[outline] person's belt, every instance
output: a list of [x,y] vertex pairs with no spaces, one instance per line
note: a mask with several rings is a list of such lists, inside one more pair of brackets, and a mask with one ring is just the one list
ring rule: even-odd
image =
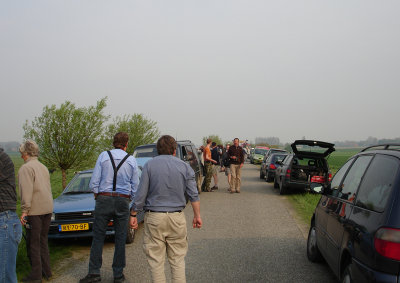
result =
[[157,211],[149,210],[145,210],[145,212],[158,213],[178,213],[182,212],[182,210],[170,211]]
[[110,196],[115,197],[119,197],[130,198],[130,195],[123,194],[115,192],[99,192],[98,195]]

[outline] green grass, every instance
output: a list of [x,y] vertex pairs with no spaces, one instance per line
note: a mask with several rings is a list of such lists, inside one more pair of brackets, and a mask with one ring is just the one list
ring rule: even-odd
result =
[[[26,243],[23,237],[18,249],[16,269],[17,271],[17,276],[19,280],[25,276],[29,274],[31,268],[27,256],[26,247]],[[56,265],[59,261],[66,257],[70,257],[72,253],[71,247],[67,245],[61,245],[55,242],[49,242],[50,258],[52,267]],[[62,185],[62,175],[60,170],[57,170],[50,175],[53,198],[57,197],[61,194],[63,190]],[[18,190],[18,179],[17,174],[19,169],[23,164],[24,162],[19,153],[8,153],[14,163],[17,186],[17,192]],[[67,173],[67,183],[71,180],[74,174],[72,170]],[[21,215],[20,199],[18,197],[17,206],[17,211],[18,215]]]
[[[288,195],[288,199],[290,200],[297,212],[301,218],[305,223],[309,224],[314,211],[317,204],[321,196],[319,194],[305,193],[300,194],[294,194]],[[338,149],[330,155],[328,159],[329,167],[333,174],[352,156],[360,151],[359,149]]]

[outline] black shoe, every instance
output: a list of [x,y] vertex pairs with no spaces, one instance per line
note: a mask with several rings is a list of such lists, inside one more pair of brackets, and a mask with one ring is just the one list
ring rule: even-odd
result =
[[218,190],[218,186],[213,186],[211,189],[212,191],[217,190]]
[[79,283],[85,283],[100,282],[101,280],[101,278],[99,274],[88,274],[87,276],[81,279],[80,279]]
[[21,280],[22,282],[33,283],[42,283],[42,279],[32,279],[28,276],[29,277],[26,277]]
[[114,283],[120,283],[125,281],[125,277],[123,273],[122,276],[118,277],[114,277]]

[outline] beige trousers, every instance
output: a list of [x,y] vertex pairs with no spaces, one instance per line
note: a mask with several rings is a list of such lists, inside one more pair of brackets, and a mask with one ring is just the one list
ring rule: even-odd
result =
[[172,282],[177,283],[186,282],[185,269],[185,261],[184,259],[188,249],[186,220],[183,212],[169,213],[146,212],[144,220],[144,243],[143,248],[147,257],[147,261],[150,267],[152,282],[157,283],[162,283],[166,282],[166,279],[164,271],[165,257],[167,255],[171,270],[172,278]]
[[241,178],[241,172],[240,163],[239,165],[233,164],[230,165],[231,173],[231,180],[230,184],[231,192],[236,192],[234,191],[240,192]]

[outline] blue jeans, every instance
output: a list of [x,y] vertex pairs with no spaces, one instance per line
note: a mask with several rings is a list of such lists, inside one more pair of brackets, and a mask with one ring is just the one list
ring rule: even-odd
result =
[[16,258],[18,250],[18,246],[21,240],[22,234],[22,227],[20,223],[19,219],[16,213],[12,211],[6,211],[0,213],[0,252],[1,250],[0,259],[0,283],[17,283],[16,268]]
[[127,198],[98,195],[96,200],[95,211],[95,217],[93,225],[93,239],[90,253],[89,268],[89,274],[100,274],[100,270],[102,263],[102,252],[108,224],[112,218],[115,232],[115,248],[112,268],[114,277],[118,277],[122,276],[124,268],[126,264],[125,253],[125,246],[130,212],[129,209],[129,204],[130,200]]

